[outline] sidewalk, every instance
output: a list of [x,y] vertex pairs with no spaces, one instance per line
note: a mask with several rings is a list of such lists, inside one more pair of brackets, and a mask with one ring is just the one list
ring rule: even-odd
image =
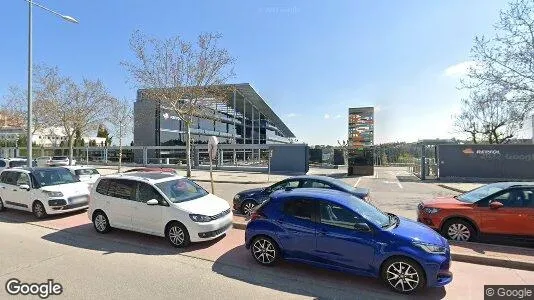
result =
[[[478,243],[466,242],[456,242],[450,241],[451,255],[453,262],[456,261],[477,264],[515,269],[534,271],[534,249],[500,245]],[[245,217],[238,215],[234,215],[233,227],[236,229],[245,229],[248,221]]]
[[482,183],[441,183],[437,185],[443,188],[451,190],[460,193],[464,193],[479,187],[483,185]]

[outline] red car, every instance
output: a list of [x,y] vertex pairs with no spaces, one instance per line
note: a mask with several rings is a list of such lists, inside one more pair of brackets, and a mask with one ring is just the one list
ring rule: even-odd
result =
[[178,173],[175,169],[171,168],[153,167],[141,167],[139,168],[134,168],[124,172],[124,173],[139,172],[160,172],[178,174]]
[[500,182],[486,185],[460,195],[452,197],[437,198],[433,200],[420,203],[418,207],[418,221],[425,224],[434,229],[439,231],[446,237],[452,240],[463,241],[472,241],[483,235],[505,235],[511,237],[534,238],[534,182]]

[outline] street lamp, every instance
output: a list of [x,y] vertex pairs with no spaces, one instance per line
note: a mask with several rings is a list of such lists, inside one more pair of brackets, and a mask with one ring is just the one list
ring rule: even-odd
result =
[[42,9],[55,15],[60,17],[65,20],[72,23],[79,23],[76,19],[70,16],[61,14],[53,10],[52,10],[30,0],[25,1],[28,2],[29,12],[28,18],[29,23],[28,40],[28,87],[27,96],[28,100],[27,107],[28,105],[27,118],[27,163],[28,167],[32,167],[32,104],[32,9],[34,5]]

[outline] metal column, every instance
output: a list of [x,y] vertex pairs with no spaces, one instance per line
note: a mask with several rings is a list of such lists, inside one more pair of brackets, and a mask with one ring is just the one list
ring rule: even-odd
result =
[[[243,111],[242,115],[243,115],[242,119],[243,127],[243,143],[245,146],[246,142],[246,101],[247,101],[245,96],[243,99]],[[246,149],[243,149],[243,161],[245,164],[246,160]]]
[[236,144],[236,89],[234,85],[233,94],[233,124],[234,128],[233,135],[234,140],[233,142],[234,146],[233,153],[233,161],[234,165],[237,165],[236,152],[235,146]]
[[[254,142],[254,106],[251,106],[251,143],[253,146]],[[252,152],[251,157],[251,158],[254,163],[255,155],[255,151],[253,147],[251,151]]]

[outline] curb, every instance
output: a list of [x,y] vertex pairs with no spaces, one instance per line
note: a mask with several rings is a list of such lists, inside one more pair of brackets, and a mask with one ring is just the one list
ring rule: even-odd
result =
[[456,188],[443,184],[438,184],[438,186],[446,189],[461,193],[465,193],[466,191]]
[[512,269],[517,269],[530,271],[534,271],[534,263],[519,261],[514,261],[506,259],[498,258],[494,258],[478,256],[474,256],[465,254],[451,253],[451,258],[455,261],[483,265],[500,267]]

